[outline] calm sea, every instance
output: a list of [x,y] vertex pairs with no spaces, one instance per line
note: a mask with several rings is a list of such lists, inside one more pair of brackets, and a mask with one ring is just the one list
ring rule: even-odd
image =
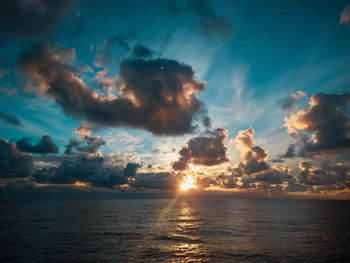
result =
[[6,262],[334,262],[350,262],[350,201],[251,199],[243,199],[236,198],[219,200],[148,200],[103,200],[35,202],[0,201],[0,262]]

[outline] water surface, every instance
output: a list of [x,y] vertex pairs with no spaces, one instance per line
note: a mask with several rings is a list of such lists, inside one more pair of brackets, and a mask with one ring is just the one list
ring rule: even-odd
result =
[[149,200],[101,200],[34,202],[0,201],[0,262],[6,262],[332,262],[345,262],[350,260],[350,201],[251,199],[242,199],[236,198],[220,200],[169,200],[165,199]]

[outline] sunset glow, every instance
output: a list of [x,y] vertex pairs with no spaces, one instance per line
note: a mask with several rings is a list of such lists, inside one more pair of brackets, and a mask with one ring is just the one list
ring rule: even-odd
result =
[[184,176],[183,181],[180,186],[181,190],[195,189],[196,188],[195,181],[194,177],[190,174],[186,174],[188,175]]
[[350,262],[350,51],[350,0],[299,1],[257,0],[174,0],[170,1],[114,0],[0,0],[0,249],[0,263],[75,261],[94,262],[322,262]]

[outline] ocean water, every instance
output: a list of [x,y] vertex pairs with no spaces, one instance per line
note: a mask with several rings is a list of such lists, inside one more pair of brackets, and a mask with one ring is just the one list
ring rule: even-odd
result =
[[0,201],[0,262],[350,262],[350,201],[265,199],[251,199],[233,198],[220,200],[194,200],[166,199],[124,200],[38,201],[32,202]]

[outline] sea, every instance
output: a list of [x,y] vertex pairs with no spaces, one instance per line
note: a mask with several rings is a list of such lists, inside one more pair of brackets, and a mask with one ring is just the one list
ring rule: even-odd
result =
[[171,199],[126,199],[98,200],[14,201],[0,201],[0,262],[168,262],[350,262],[350,201],[334,200],[269,199],[253,198],[236,198],[215,200]]

